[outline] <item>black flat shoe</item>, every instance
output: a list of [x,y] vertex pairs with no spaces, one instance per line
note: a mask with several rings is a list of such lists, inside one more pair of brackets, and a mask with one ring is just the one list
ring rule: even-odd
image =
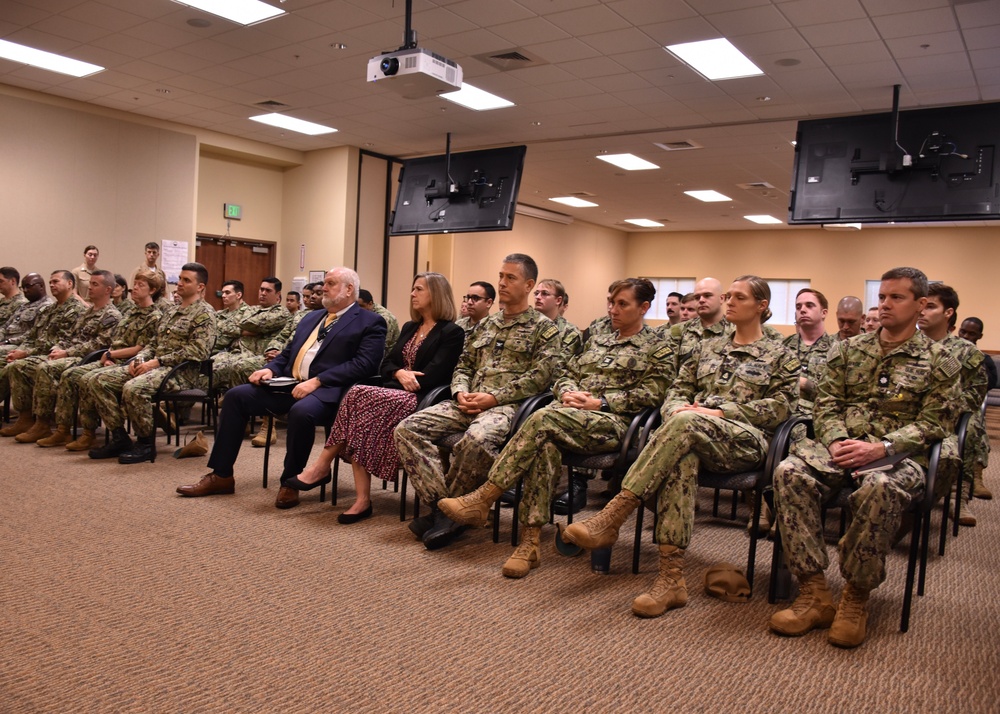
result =
[[297,477],[293,477],[282,483],[282,485],[300,491],[309,491],[322,485],[331,483],[332,479],[332,475],[328,475],[316,483],[308,484],[301,482]]
[[351,514],[345,512],[338,515],[337,518],[338,523],[343,524],[352,524],[371,517],[373,513],[373,509],[371,503],[363,512]]

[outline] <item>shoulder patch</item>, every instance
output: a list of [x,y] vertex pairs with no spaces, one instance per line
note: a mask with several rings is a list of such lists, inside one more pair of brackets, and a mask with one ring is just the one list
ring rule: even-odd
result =
[[548,325],[542,325],[543,328],[540,333],[542,339],[547,340],[551,339],[557,335],[558,335],[559,331],[556,325],[550,321]]
[[652,355],[654,359],[661,360],[665,359],[669,357],[673,354],[673,348],[668,344],[662,344],[659,348],[654,351]]
[[783,369],[791,371],[798,373],[801,369],[801,364],[797,356],[793,355],[788,355],[788,358],[783,362],[782,367]]
[[941,361],[940,365],[942,370],[947,377],[952,378],[956,376],[960,371],[961,365],[957,359],[948,353]]

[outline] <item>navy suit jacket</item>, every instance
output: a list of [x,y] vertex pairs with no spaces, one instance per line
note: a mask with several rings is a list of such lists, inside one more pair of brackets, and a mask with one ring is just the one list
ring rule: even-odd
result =
[[[377,314],[360,308],[355,302],[333,325],[323,341],[309,369],[309,378],[318,378],[322,386],[311,393],[324,403],[339,402],[343,393],[353,384],[378,374],[385,348],[386,326],[384,319]],[[276,358],[264,366],[276,376],[291,377],[294,361],[304,343],[312,332],[329,314],[326,310],[317,310],[302,318],[290,341]]]

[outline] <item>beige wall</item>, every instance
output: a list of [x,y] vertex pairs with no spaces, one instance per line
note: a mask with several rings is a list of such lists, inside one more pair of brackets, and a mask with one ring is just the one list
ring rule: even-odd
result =
[[807,279],[830,299],[831,311],[827,321],[827,332],[837,331],[833,311],[839,298],[850,293],[863,299],[866,280],[877,280],[884,271],[903,264],[923,269],[931,280],[941,280],[953,286],[960,294],[959,317],[975,315],[986,321],[985,336],[978,346],[988,350],[1000,350],[1000,317],[991,288],[1000,262],[1000,232],[994,227],[951,228],[898,227],[888,228],[867,228],[857,232],[830,232],[821,229],[631,234],[627,242],[626,273],[651,277],[714,276],[726,286],[737,275],[749,273],[776,279]]
[[17,267],[22,273],[39,272],[46,276],[55,269],[70,269],[81,263],[83,250],[87,244],[97,245],[101,252],[98,267],[127,275],[143,260],[143,245],[149,241],[177,240],[193,242],[198,152],[194,136],[0,93],[0,214],[3,218],[2,262]]
[[202,150],[198,167],[198,195],[196,221],[196,232],[217,235],[226,235],[227,227],[223,212],[223,203],[233,203],[242,206],[242,220],[230,222],[229,233],[237,238],[278,242],[281,236],[282,218],[283,170],[273,165],[256,163],[237,157],[214,154]]

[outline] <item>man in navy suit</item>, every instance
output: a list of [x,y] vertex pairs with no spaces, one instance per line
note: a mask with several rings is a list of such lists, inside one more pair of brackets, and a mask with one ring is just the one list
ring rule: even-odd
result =
[[[324,310],[314,310],[301,320],[290,342],[277,357],[249,377],[249,384],[241,385],[227,392],[219,418],[214,447],[208,463],[212,470],[197,483],[178,487],[178,494],[191,497],[234,493],[233,470],[250,416],[287,415],[287,448],[276,506],[285,509],[299,504],[298,491],[286,485],[288,480],[298,475],[306,465],[315,439],[315,426],[332,423],[340,398],[354,383],[377,374],[384,352],[386,325],[382,317],[356,305],[360,282],[357,272],[339,266],[326,273],[322,289]],[[290,377],[298,381],[291,390],[275,390],[265,383],[276,377]]]

